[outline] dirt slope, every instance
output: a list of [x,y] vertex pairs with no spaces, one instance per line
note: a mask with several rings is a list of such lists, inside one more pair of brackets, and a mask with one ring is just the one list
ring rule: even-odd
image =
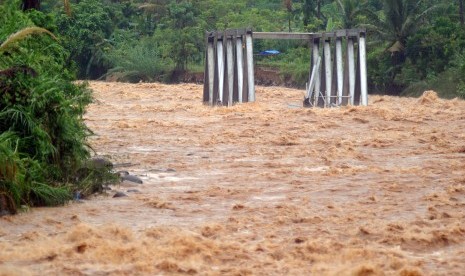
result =
[[[143,185],[126,182],[114,187],[108,196],[100,196],[61,208],[38,208],[18,216],[0,218],[0,275],[175,275],[180,274],[223,275],[460,275],[465,269],[465,104],[462,100],[442,100],[427,92],[421,99],[371,96],[369,107],[351,107],[332,109],[301,109],[302,91],[276,87],[257,87],[257,102],[226,108],[211,108],[201,104],[202,87],[198,85],[129,84],[92,82],[96,101],[88,110],[87,123],[96,134],[91,143],[100,155],[110,155],[115,163],[127,163],[125,169],[144,178]],[[115,191],[124,191],[129,197],[111,198]],[[125,192],[136,188],[139,192]]]

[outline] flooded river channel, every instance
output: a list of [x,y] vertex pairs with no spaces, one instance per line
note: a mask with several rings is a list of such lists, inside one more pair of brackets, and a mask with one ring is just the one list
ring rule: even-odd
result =
[[[0,275],[371,275],[463,275],[465,268],[465,100],[439,100],[432,91],[419,98],[401,98],[371,95],[369,107],[348,107],[329,109],[302,109],[302,91],[277,87],[257,87],[257,102],[226,108],[204,106],[201,101],[202,86],[193,84],[168,85],[91,82],[90,86],[95,92],[95,101],[88,109],[85,122],[95,133],[90,142],[98,155],[106,156],[121,169],[140,177],[145,183],[121,182],[105,194],[57,208],[36,208],[15,216],[0,217]],[[128,197],[112,198],[117,191],[126,193]]]

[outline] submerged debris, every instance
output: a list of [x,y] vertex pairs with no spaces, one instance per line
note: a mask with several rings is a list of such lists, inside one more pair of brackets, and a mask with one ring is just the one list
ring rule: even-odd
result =
[[123,197],[127,197],[127,194],[126,194],[122,192],[119,191],[117,192],[113,195],[113,198]]
[[120,172],[120,177],[122,181],[128,181],[140,184],[143,184],[143,181],[138,177],[134,175],[130,175],[130,174],[126,172],[128,174],[121,174]]

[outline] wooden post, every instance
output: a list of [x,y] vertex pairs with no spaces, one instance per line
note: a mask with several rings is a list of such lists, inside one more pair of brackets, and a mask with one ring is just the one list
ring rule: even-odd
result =
[[226,39],[226,52],[227,71],[228,87],[228,91],[227,106],[232,106],[233,104],[233,100],[234,78],[234,68],[233,47],[233,39],[232,35],[228,33]]
[[336,41],[336,57],[337,77],[337,97],[338,95],[337,105],[341,105],[342,103],[343,89],[343,67],[342,46],[342,38],[337,36]]
[[368,105],[368,98],[367,77],[366,56],[366,42],[365,35],[366,35],[363,31],[361,34],[360,32],[359,43],[359,51],[360,73],[360,79],[361,97],[360,101],[361,105],[366,106]]
[[348,73],[349,75],[349,90],[350,102],[349,100],[350,105],[354,105],[355,93],[355,66],[354,45],[354,37],[348,37],[347,52]]
[[241,103],[243,102],[243,89],[244,87],[243,82],[244,84],[243,75],[243,46],[242,48],[243,42],[242,35],[238,34],[236,38],[236,57],[237,77],[238,97],[238,102]]
[[329,107],[330,105],[332,82],[332,72],[331,53],[330,42],[330,38],[325,38],[324,41],[324,52],[325,72],[325,107]]
[[255,100],[255,92],[254,77],[254,73],[253,52],[253,45],[252,32],[250,29],[246,31],[246,46],[247,68],[248,90],[248,101],[250,102],[254,102]]
[[224,104],[223,100],[224,90],[224,66],[225,68],[224,61],[223,36],[224,36],[222,32],[218,32],[217,41],[217,51],[218,81],[218,102],[219,106]]

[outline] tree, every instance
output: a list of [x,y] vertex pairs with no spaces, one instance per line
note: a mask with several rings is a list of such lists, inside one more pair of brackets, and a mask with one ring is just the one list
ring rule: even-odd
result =
[[114,29],[110,15],[110,11],[111,7],[100,1],[88,0],[83,0],[73,6],[73,17],[63,14],[57,18],[57,24],[66,48],[70,51],[69,63],[76,62],[79,68],[78,78],[95,78],[99,77],[106,72],[108,64],[106,62],[104,54],[105,47],[107,47],[108,39],[111,35]]
[[303,15],[303,21],[304,27],[307,27],[310,21],[310,18],[313,13],[314,15],[315,8],[314,1],[312,0],[304,0],[303,3],[302,7]]
[[365,0],[360,1],[356,0],[337,0],[337,3],[340,15],[342,22],[343,28],[348,29],[352,28],[356,26],[356,17],[361,14],[369,12],[367,8],[367,1]]
[[40,0],[22,0],[22,7],[21,7],[23,11],[32,10],[30,9],[40,10]]
[[[32,10],[40,10],[41,4],[40,6],[41,2],[40,0],[22,0],[22,3],[21,8],[23,11]],[[72,15],[71,14],[70,5],[69,0],[64,0],[63,2],[65,11],[68,16]]]
[[143,25],[145,26],[144,31],[149,34],[153,34],[153,32],[156,27],[156,23],[160,21],[168,12],[167,8],[168,0],[156,0],[149,3],[145,3],[138,6],[138,10],[143,11],[144,16]]
[[459,0],[459,8],[460,22],[463,26],[465,22],[464,15],[464,5],[463,0]]
[[188,62],[196,58],[201,52],[203,37],[201,22],[199,18],[200,12],[190,1],[178,1],[178,3],[171,3],[168,8],[168,14],[165,18],[166,28],[158,31],[156,34],[169,50],[169,56],[174,60],[177,72],[182,72],[186,70]]
[[383,40],[388,41],[389,44],[387,49],[393,57],[394,65],[400,64],[405,61],[406,42],[409,37],[415,34],[421,23],[425,21],[430,12],[438,6],[434,5],[430,6],[424,4],[424,0],[418,0],[414,1],[408,0],[384,0],[383,11],[384,17],[377,17],[375,31],[380,35]]
[[292,32],[291,26],[291,22],[293,13],[293,1],[291,0],[284,0],[283,2],[286,9],[288,13],[288,31],[291,32]]

